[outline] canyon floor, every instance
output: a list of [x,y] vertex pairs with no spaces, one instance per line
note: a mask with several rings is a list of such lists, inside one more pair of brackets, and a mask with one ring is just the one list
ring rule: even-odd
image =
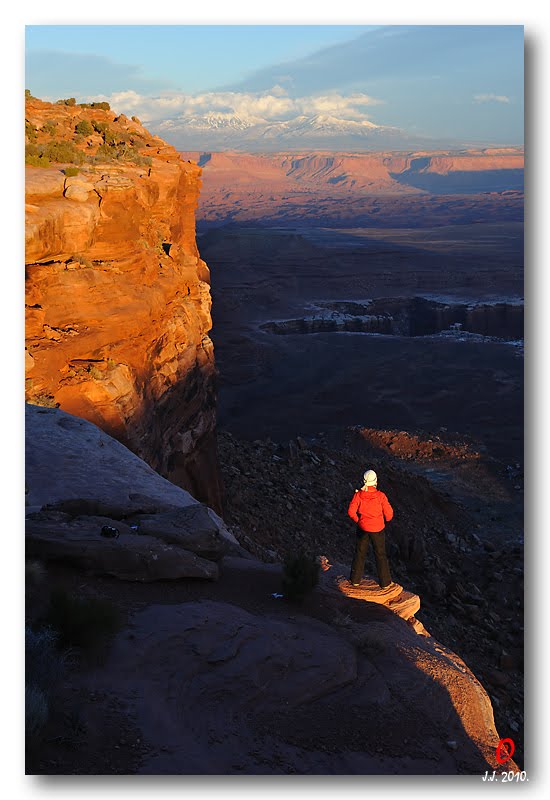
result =
[[219,426],[247,438],[270,436],[278,441],[348,424],[436,431],[442,427],[479,438],[495,455],[515,462],[523,458],[523,348],[514,331],[507,338],[444,330],[429,336],[378,335],[343,331],[277,335],[265,329],[273,321],[309,319],[324,307],[346,302],[367,303],[372,300],[420,297],[441,303],[515,307],[523,314],[522,229],[520,223],[492,223],[427,229],[358,230],[241,228],[236,226],[211,229],[198,238],[201,252],[212,268],[213,338],[219,375]]

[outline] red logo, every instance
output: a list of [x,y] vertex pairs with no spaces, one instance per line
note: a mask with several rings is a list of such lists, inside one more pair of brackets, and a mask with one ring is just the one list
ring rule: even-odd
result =
[[515,745],[514,741],[510,738],[506,738],[500,740],[498,745],[496,749],[496,758],[499,764],[504,764],[511,759],[515,751]]

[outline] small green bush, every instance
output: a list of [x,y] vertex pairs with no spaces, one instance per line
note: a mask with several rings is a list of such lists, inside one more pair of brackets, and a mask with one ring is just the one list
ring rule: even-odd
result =
[[57,104],[62,105],[71,106],[75,106],[76,104],[76,100],[73,96],[72,98],[62,99],[57,100]]
[[69,167],[65,168],[64,173],[66,177],[73,177],[79,174],[80,170],[76,167]]
[[312,591],[318,583],[319,577],[320,565],[318,559],[314,556],[302,550],[296,553],[289,553],[285,558],[283,568],[282,589],[285,599],[291,602],[302,602],[308,593]]
[[59,641],[61,646],[76,646],[88,651],[92,649],[118,630],[121,622],[119,613],[115,606],[106,600],[73,596],[60,589],[52,590],[46,621],[49,625],[59,632]]
[[96,132],[103,134],[108,128],[108,123],[104,122],[99,122],[95,120],[91,120],[91,124]]
[[89,366],[87,371],[90,376],[95,380],[102,380],[103,378],[103,373],[97,367],[93,366]]
[[37,406],[49,408],[56,408],[60,405],[54,401],[54,397],[43,393],[39,393],[28,399],[27,402],[30,404]]
[[73,262],[77,262],[83,267],[89,269],[93,268],[93,262],[85,256],[81,254],[73,254],[69,261]]
[[43,146],[41,154],[45,156],[51,161],[55,163],[67,163],[82,164],[84,161],[84,154],[79,150],[75,146],[72,142],[57,140],[53,140]]
[[50,162],[48,158],[42,155],[26,154],[25,157],[25,164],[31,166],[40,167],[45,168],[50,166]]
[[107,126],[103,133],[104,143],[107,145],[113,145],[113,146],[117,144],[117,134],[108,127]]
[[75,132],[80,135],[87,136],[91,135],[94,131],[94,129],[88,120],[84,119],[84,120],[79,121],[75,127]]
[[95,159],[97,161],[110,161],[116,159],[116,153],[115,149],[105,144],[101,144],[98,148],[96,152]]
[[37,128],[31,123],[25,120],[25,133],[26,137],[30,140],[36,140],[37,136]]
[[55,133],[57,129],[57,123],[56,123],[52,121],[48,121],[42,126],[41,131],[51,136],[53,136]]

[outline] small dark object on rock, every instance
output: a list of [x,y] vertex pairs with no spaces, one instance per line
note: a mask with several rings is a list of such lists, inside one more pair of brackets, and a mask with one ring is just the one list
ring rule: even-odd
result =
[[108,538],[118,538],[119,534],[119,530],[115,527],[109,526],[103,526],[101,530],[101,535]]

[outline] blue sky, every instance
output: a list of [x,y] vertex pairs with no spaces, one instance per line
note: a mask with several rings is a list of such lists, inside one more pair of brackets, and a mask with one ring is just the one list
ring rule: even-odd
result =
[[35,96],[50,100],[74,95],[78,100],[107,99],[116,111],[138,115],[155,132],[162,130],[170,142],[170,132],[190,118],[212,112],[271,123],[290,120],[293,115],[322,113],[348,120],[363,120],[400,129],[413,136],[475,144],[523,144],[523,27],[516,25],[144,25],[31,25],[26,28],[26,86]]
[[[47,25],[26,27],[27,75],[37,96],[73,92],[83,85],[96,87],[91,90],[102,94],[129,89],[153,88],[150,83],[161,89],[195,92],[215,88],[229,82],[244,80],[249,73],[282,61],[290,61],[312,54],[326,46],[347,41],[374,26],[272,25],[122,25],[58,26]],[[90,62],[97,67],[103,62],[105,69],[99,81],[90,74]],[[61,69],[68,64],[72,65],[72,70]]]

